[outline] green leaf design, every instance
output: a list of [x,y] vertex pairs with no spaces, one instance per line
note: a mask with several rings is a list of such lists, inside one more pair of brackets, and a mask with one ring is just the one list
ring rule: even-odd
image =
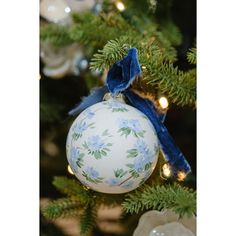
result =
[[116,169],[118,170],[114,170],[115,177],[117,178],[121,178],[127,174],[128,172],[129,171],[125,171],[122,169]]
[[127,167],[132,168],[135,166],[132,164],[126,164]]
[[81,145],[86,149],[88,149],[88,146],[86,142],[85,142]]
[[93,125],[96,123],[94,122],[93,122],[89,124],[88,127],[93,128],[95,128]]
[[86,179],[88,181],[92,183],[97,183],[95,184],[100,183],[101,183],[103,179],[102,177],[99,177],[95,179],[93,179],[83,171],[82,174]]
[[103,131],[102,136],[106,136],[109,135],[108,129],[107,129]]
[[114,108],[113,107],[112,112],[126,112],[129,111],[125,108]]
[[96,152],[92,152],[92,153],[96,159],[100,159],[102,156],[100,152],[98,151],[94,151]]
[[137,149],[131,149],[126,152],[128,153],[127,158],[133,158],[137,156],[138,154],[138,153]]
[[125,135],[126,139],[127,137],[131,132],[131,129],[127,128],[122,128],[117,131],[121,133],[121,136]]

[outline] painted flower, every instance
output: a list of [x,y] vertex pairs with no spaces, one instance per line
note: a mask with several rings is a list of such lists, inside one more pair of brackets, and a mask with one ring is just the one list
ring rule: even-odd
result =
[[129,111],[125,108],[124,104],[120,103],[122,102],[118,102],[115,100],[109,100],[107,104],[108,104],[108,109],[112,110],[112,112],[122,112]]
[[116,178],[111,178],[107,180],[106,183],[110,186],[118,186],[120,184],[120,180]]
[[98,171],[97,171],[92,167],[88,167],[84,170],[86,171],[83,171],[82,175],[86,178],[86,180],[92,183],[101,183],[103,179],[104,178],[100,177]]
[[145,132],[145,130],[142,130],[141,126],[139,121],[134,119],[126,120],[128,119],[118,119],[118,124],[119,130],[117,131],[121,133],[121,137],[123,134],[126,137],[130,134],[132,133],[135,137],[143,137]]
[[128,128],[128,120],[121,118],[122,119],[118,119],[118,124],[119,128]]
[[90,178],[94,179],[98,178],[99,174],[93,167],[87,167],[86,170],[87,175],[88,174]]
[[134,163],[134,167],[133,167],[135,171],[139,173],[143,171],[144,171],[145,167],[145,166],[147,163],[147,162],[144,156],[137,156],[139,157],[135,158]]
[[93,136],[92,136],[88,138],[88,146],[91,151],[97,151],[103,149],[105,146],[105,144],[103,140],[97,135]]
[[84,148],[88,150],[88,154],[94,155],[93,156],[97,159],[103,158],[101,157],[103,156],[107,156],[107,152],[111,150],[108,147],[112,146],[112,143],[105,143],[98,135],[94,135],[89,137],[87,142],[85,142],[82,144]]
[[80,152],[78,148],[74,147],[72,147],[70,151],[70,154],[71,160],[75,160],[78,156]]
[[139,173],[146,171],[150,169],[152,165],[152,163],[155,157],[155,154],[151,151],[150,150],[147,145],[143,140],[139,139],[138,139],[134,145],[134,148],[132,149],[127,150],[127,158],[134,158],[134,162],[126,165],[130,168],[130,172],[133,176],[134,177],[139,177]]
[[87,126],[86,122],[81,122],[77,123],[74,129],[75,133],[79,134],[83,134],[81,133],[83,132],[88,128],[88,124]]
[[142,131],[141,126],[138,120],[131,119],[130,121],[129,119],[129,126],[128,124],[129,128],[130,128],[135,132],[137,133],[141,131]]
[[90,119],[96,114],[92,111],[91,110],[89,107],[88,110],[87,108],[84,112],[84,116],[85,114],[86,118]]
[[139,153],[143,154],[147,153],[148,149],[148,147],[146,143],[141,139],[138,139],[135,144],[134,146],[138,151]]
[[70,163],[70,165],[73,171],[76,172],[78,171],[78,166],[80,169],[83,165],[83,158],[85,154],[80,152],[80,150],[78,148],[74,147],[72,147],[70,153],[71,154],[70,157],[71,157],[69,161]]

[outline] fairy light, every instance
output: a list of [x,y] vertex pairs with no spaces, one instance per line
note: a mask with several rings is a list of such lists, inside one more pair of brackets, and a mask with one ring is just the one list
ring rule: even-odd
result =
[[74,174],[69,164],[67,167],[67,171],[72,175],[74,175]]
[[160,97],[158,101],[162,109],[167,109],[169,105],[169,103],[166,97],[162,96],[163,97]]
[[170,165],[166,163],[167,164],[164,164],[162,168],[162,172],[165,178],[166,176],[167,178],[171,176],[171,170]]
[[177,180],[180,181],[184,181],[186,177],[186,173],[183,171],[179,171],[177,175]]
[[142,70],[143,68],[145,71],[146,67],[147,66],[142,66]]
[[118,10],[122,12],[123,11],[125,10],[125,6],[123,2],[121,1],[116,1],[115,4]]

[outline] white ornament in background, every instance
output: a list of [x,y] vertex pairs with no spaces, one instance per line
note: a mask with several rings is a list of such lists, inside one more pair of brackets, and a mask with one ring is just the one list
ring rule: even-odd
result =
[[43,73],[47,76],[51,78],[58,79],[63,78],[65,75],[70,74],[79,75],[81,71],[85,70],[88,66],[88,62],[87,60],[84,56],[84,54],[81,48],[77,44],[73,44],[68,46],[57,48],[46,42],[41,42],[40,47],[40,56],[45,65],[43,69]]
[[124,103],[118,101],[114,99],[97,103],[83,111],[75,120],[72,125],[68,134],[66,147],[67,157],[69,163],[75,175],[80,181],[84,185],[98,192],[111,193],[125,193],[137,188],[149,178],[155,168],[157,161],[159,148],[157,136],[154,127],[146,116],[141,112],[135,108]]
[[71,22],[70,15],[71,9],[66,1],[62,0],[41,0],[40,3],[40,15],[50,22],[58,24],[68,24]]
[[140,219],[138,225],[133,234],[133,236],[195,236],[196,234],[196,220],[195,216],[188,218],[185,215],[183,218],[179,218],[179,216],[172,211],[168,210],[160,212],[161,211],[152,210],[143,214]]
[[91,10],[93,8],[97,1],[95,0],[66,0],[67,3],[70,7],[73,13],[74,12],[83,12],[89,10]]
[[169,223],[155,227],[150,233],[149,236],[194,236],[194,235],[190,230],[183,226],[183,224],[176,222],[172,222],[170,223]]

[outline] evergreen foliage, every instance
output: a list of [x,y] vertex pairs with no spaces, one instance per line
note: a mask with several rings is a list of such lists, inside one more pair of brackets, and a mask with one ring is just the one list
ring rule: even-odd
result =
[[[196,75],[193,71],[189,72],[184,72],[173,66],[173,64],[176,60],[176,51],[172,45],[178,45],[181,41],[181,36],[178,29],[171,20],[162,21],[158,24],[154,23],[152,17],[147,17],[147,12],[143,11],[137,18],[137,12],[140,13],[138,6],[143,6],[145,10],[153,4],[142,0],[142,4],[136,4],[132,1],[128,1],[130,11],[128,10],[122,13],[119,12],[114,8],[114,4],[110,4],[106,9],[97,16],[89,12],[79,13],[81,14],[73,13],[73,24],[68,27],[53,25],[49,25],[41,28],[41,40],[50,42],[55,45],[65,45],[73,43],[78,43],[82,45],[89,46],[91,55],[98,50],[91,60],[90,68],[93,70],[97,69],[101,70],[108,69],[113,64],[124,57],[130,47],[136,47],[139,52],[139,59],[143,70],[142,83],[148,84],[149,91],[155,96],[160,92],[165,93],[172,102],[182,106],[187,105],[194,106],[196,98],[196,83],[195,79]],[[195,52],[193,48],[188,54],[188,59],[191,64],[197,61],[194,58]]]
[[91,232],[91,230],[95,227],[96,223],[96,211],[90,204],[83,212],[80,218],[80,232],[82,235],[86,235]]
[[196,64],[197,63],[196,48],[191,48],[187,54],[187,58],[189,62],[189,63],[194,64]]
[[160,211],[164,209],[168,209],[172,210],[176,213],[181,217],[185,215],[189,217],[196,214],[196,194],[193,190],[183,187],[178,184],[174,183],[173,185],[158,185],[150,186],[146,185],[140,189],[139,189],[134,192],[127,195],[127,197],[122,204],[126,212],[131,213],[136,213],[136,214],[145,210],[155,209]]
[[155,95],[160,91],[166,94],[170,100],[178,105],[189,105],[193,106],[195,104],[196,96],[196,90],[195,69],[185,72],[179,70],[170,63],[166,57],[165,52],[164,54],[159,46],[152,42],[146,42],[148,43],[141,42],[136,45],[130,45],[127,43],[129,39],[126,37],[121,37],[118,39],[109,41],[99,53],[95,54],[92,60],[91,65],[91,69],[101,69],[99,70],[107,69],[113,64],[117,61],[123,58],[126,54],[129,48],[133,47],[137,47],[139,51],[139,60],[141,64],[143,71],[143,79],[148,85],[152,87],[150,91]]
[[78,215],[81,209],[81,204],[78,200],[71,198],[60,198],[62,199],[55,200],[53,201],[44,208],[43,208],[42,212],[45,217],[49,219],[53,220],[59,217],[65,217],[74,216]]
[[49,219],[55,219],[59,217],[73,216],[80,215],[80,225],[81,233],[86,234],[96,225],[96,209],[102,204],[107,206],[116,205],[122,205],[126,213],[136,214],[145,210],[156,209],[156,210],[171,209],[181,217],[185,215],[189,217],[196,214],[196,193],[191,189],[182,186],[176,183],[172,185],[161,185],[156,183],[151,186],[145,185],[130,193],[121,195],[115,195],[99,193],[88,189],[75,180],[64,177],[55,177],[53,181],[54,186],[56,186],[58,190],[67,195],[68,197],[55,200],[48,204],[42,211],[44,216]]

